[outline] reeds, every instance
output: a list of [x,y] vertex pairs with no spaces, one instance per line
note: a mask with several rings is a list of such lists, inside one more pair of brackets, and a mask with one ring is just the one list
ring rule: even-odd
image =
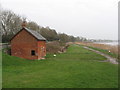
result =
[[[113,46],[113,45],[100,44],[96,43],[88,42],[75,42],[75,44],[86,45],[84,46],[89,46],[101,49],[104,49],[116,54],[118,54],[119,49],[120,51],[120,46],[116,45]],[[120,54],[120,53],[119,52],[119,54]]]

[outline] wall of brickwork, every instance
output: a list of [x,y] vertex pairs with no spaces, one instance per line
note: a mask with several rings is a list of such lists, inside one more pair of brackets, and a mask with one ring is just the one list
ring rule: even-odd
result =
[[36,46],[38,46],[37,42],[38,42],[33,36],[26,31],[24,30],[21,31],[21,32],[14,37],[11,41],[11,52],[12,56],[15,56],[27,59],[38,59],[38,55],[37,54],[33,56],[32,54],[31,56],[31,50],[35,50],[36,53],[38,53],[38,47]]
[[38,55],[39,53],[38,59],[40,59],[44,57],[45,55],[46,57],[46,42],[44,41],[38,41]]

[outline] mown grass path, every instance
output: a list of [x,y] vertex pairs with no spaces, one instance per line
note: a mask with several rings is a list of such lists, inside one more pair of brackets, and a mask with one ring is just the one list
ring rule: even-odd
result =
[[55,57],[51,54],[49,54],[47,55],[45,60],[39,60],[30,61],[32,60],[27,60],[4,54],[3,55],[3,88],[117,88],[118,86],[118,65],[112,64],[108,62],[100,62],[98,61],[106,60],[106,58],[96,53],[83,48],[82,46],[74,45],[73,45],[68,48],[67,52],[61,54],[57,54],[57,56]]
[[117,59],[110,56],[101,52],[88,47],[84,46],[84,48],[90,50],[99,54],[107,58],[107,60],[104,60],[110,62],[113,64],[118,64]]

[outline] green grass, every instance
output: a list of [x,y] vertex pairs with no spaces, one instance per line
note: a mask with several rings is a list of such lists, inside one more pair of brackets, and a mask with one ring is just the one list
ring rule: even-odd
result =
[[0,90],[2,87],[2,50],[0,50]]
[[118,68],[117,70],[118,65],[115,65],[108,62],[99,62],[101,61],[107,59],[102,56],[91,51],[87,50],[80,46],[74,45],[73,45],[69,47],[66,53],[59,54],[58,53],[56,57],[53,57],[52,53],[47,55],[45,60],[39,60],[41,61],[35,60],[37,61],[31,60],[27,60],[12,56],[7,55],[3,53],[3,88],[117,88],[118,86]]
[[101,49],[92,47],[88,47],[96,50],[97,50],[106,54],[112,56],[110,57],[118,58],[118,55],[114,53],[110,52],[110,54],[108,50]]

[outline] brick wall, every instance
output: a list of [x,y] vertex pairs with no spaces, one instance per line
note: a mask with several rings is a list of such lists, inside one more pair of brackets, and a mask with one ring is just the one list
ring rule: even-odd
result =
[[39,53],[38,59],[40,59],[44,57],[45,55],[46,57],[46,42],[44,41],[38,41],[38,55]]
[[11,42],[11,53],[14,57],[15,56],[28,59],[38,59],[38,56],[37,55],[33,56],[31,54],[31,50],[35,50],[36,53],[38,53],[38,49],[37,45],[38,47],[37,41],[33,36],[26,31],[24,30],[23,30],[13,38]]

